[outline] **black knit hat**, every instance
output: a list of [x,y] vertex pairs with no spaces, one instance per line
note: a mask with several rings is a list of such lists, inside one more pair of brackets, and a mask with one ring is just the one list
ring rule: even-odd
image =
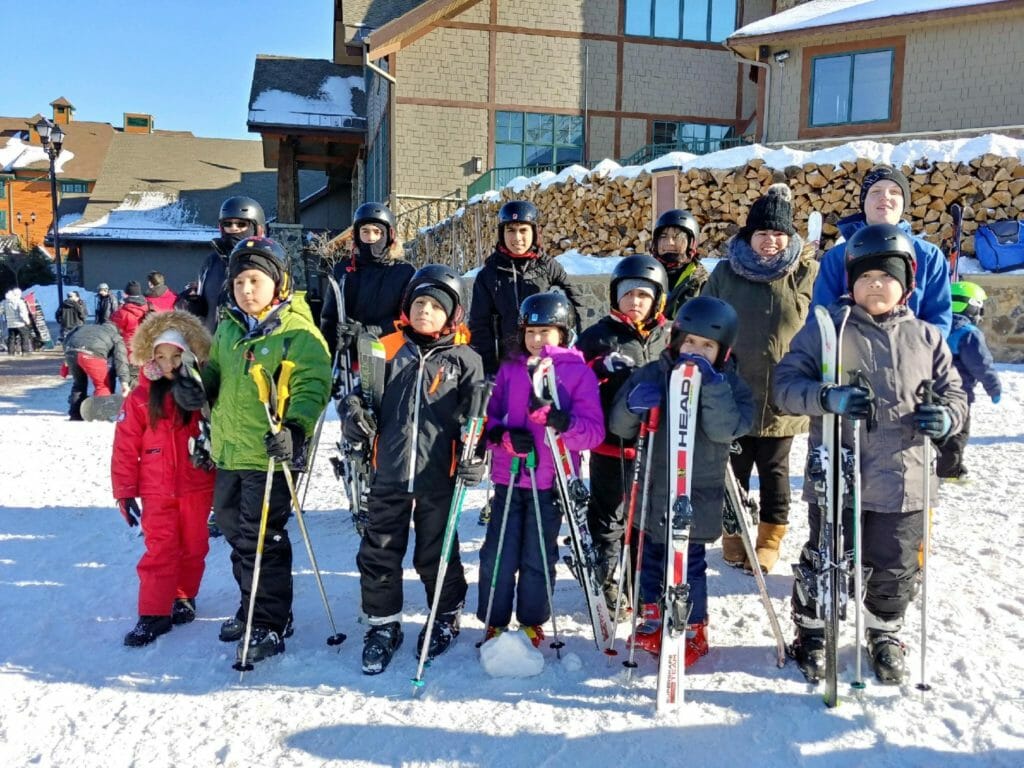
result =
[[884,180],[892,181],[900,187],[903,195],[903,212],[905,212],[911,201],[910,185],[906,176],[898,169],[885,165],[872,167],[865,175],[862,181],[859,200],[862,212],[868,191],[875,184]]
[[905,256],[892,254],[863,258],[849,264],[848,269],[848,283],[851,287],[862,274],[870,270],[879,270],[891,276],[901,284],[903,291],[903,295],[907,293],[908,287],[913,279],[913,271]]
[[739,232],[740,238],[749,242],[751,235],[757,230],[778,231],[791,236],[797,233],[793,223],[792,193],[788,186],[782,183],[778,183],[770,186],[764,195],[754,202],[747,217],[746,222]]
[[407,316],[410,314],[412,304],[416,298],[425,296],[429,297],[438,303],[444,310],[446,317],[451,318],[455,308],[455,303],[450,293],[436,284],[424,283],[414,288],[407,297],[407,304],[404,309]]
[[126,296],[142,296],[142,291],[139,281],[132,280],[127,283],[124,292]]

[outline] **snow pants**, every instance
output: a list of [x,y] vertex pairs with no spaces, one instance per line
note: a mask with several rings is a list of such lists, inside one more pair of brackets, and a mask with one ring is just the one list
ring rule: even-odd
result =
[[8,355],[16,355],[17,343],[20,337],[20,346],[22,354],[27,355],[33,353],[34,348],[32,340],[31,330],[29,326],[19,326],[15,327],[9,327],[7,343]]
[[[904,513],[882,513],[864,510],[862,516],[862,563],[867,575],[864,581],[865,594],[863,605],[869,614],[867,625],[890,630],[899,631],[904,615],[913,595],[915,577],[919,569],[918,553],[922,540],[923,512],[919,511]],[[809,538],[801,552],[800,561],[803,566],[813,567],[812,554],[817,550],[821,519],[817,505],[809,505]],[[815,618],[815,606],[804,603],[794,581],[792,604],[794,622],[809,629],[823,626],[821,620]],[[850,555],[852,568],[853,509],[844,509],[843,514],[843,531],[845,548]],[[848,591],[853,592],[852,570]],[[853,610],[848,610],[846,615],[853,616]]]
[[759,479],[760,521],[774,525],[788,525],[791,499],[790,472],[789,460],[793,437],[765,437],[748,436],[737,439],[742,451],[729,457],[739,484],[749,492],[750,478],[755,465]]
[[213,496],[212,487],[209,491],[190,493],[177,498],[162,496],[143,497],[141,524],[146,550],[136,567],[140,582],[138,607],[140,616],[169,616],[176,598],[195,598],[198,593],[205,566],[205,558],[209,549],[209,535],[206,523]]
[[960,432],[947,438],[942,444],[937,447],[937,462],[936,469],[938,477],[955,479],[967,474],[967,470],[963,463],[965,450],[970,436],[970,410]]
[[[691,605],[689,623],[701,623],[706,621],[708,613],[708,601],[706,544],[690,542],[687,548],[687,571],[686,575]],[[664,593],[665,569],[667,546],[666,542],[653,540],[650,536],[645,536],[640,578],[640,603],[660,603]],[[634,537],[639,534],[634,530]]]
[[542,625],[551,617],[551,611],[544,565],[546,557],[547,575],[553,589],[555,581],[555,568],[558,557],[558,535],[561,524],[561,511],[555,503],[552,489],[539,490],[538,494],[543,541],[539,535],[537,520],[538,512],[535,506],[531,489],[513,486],[502,548],[499,558],[498,543],[505,506],[511,486],[495,484],[491,515],[480,557],[479,589],[477,615],[481,622],[485,620],[492,579],[496,569],[497,575],[490,621],[490,626],[505,627],[510,623],[514,602],[517,621],[522,626]]
[[[230,545],[233,575],[240,589],[240,605],[235,617],[246,622],[253,580],[266,477],[266,472],[261,470],[230,470],[218,469],[214,494],[215,521]],[[274,471],[261,564],[252,624],[283,633],[291,612],[293,591],[292,578],[292,550],[286,526],[291,510],[291,497],[282,471]]]
[[70,351],[64,356],[72,379],[72,387],[69,399],[69,415],[72,421],[81,421],[81,403],[88,395],[88,388],[90,381],[94,389],[93,396],[107,396],[112,394],[114,383],[106,358],[102,358],[82,352]]
[[624,533],[626,506],[623,502],[623,476],[631,478],[632,462],[591,452],[589,465],[590,473],[590,495],[587,513],[588,524],[599,559],[599,575],[602,581],[613,578],[620,555]]
[[[403,560],[407,551],[411,519],[415,532],[413,565],[424,587],[427,607],[432,603],[439,570],[445,529],[454,489],[454,483],[439,491],[410,493],[404,490],[375,484],[368,497],[368,521],[357,556],[357,565],[360,575],[362,610],[370,618],[382,618],[400,615],[403,607]],[[465,601],[467,586],[459,552],[459,541],[456,533],[440,597],[438,613],[447,613],[457,610]]]

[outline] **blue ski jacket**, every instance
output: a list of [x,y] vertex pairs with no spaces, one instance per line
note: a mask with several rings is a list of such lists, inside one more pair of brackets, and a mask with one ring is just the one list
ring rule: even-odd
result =
[[993,364],[993,358],[986,342],[983,332],[966,315],[954,314],[952,330],[947,340],[953,355],[954,364],[961,376],[969,405],[975,401],[974,388],[979,381],[988,396],[994,399],[1001,396],[1001,384]]

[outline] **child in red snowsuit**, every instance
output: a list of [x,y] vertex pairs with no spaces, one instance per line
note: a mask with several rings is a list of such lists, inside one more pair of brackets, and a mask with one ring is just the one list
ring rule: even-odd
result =
[[[150,315],[138,328],[132,343],[132,363],[141,367],[143,375],[126,400],[116,426],[111,463],[112,488],[121,513],[129,527],[141,523],[146,549],[137,567],[140,582],[137,626],[123,638],[125,646],[145,646],[176,624],[190,623],[195,617],[195,600],[204,570],[209,538],[207,520],[212,504],[215,474],[208,459],[198,454],[193,458],[189,439],[199,436],[201,413],[182,410],[173,400],[171,389],[176,377],[189,376],[189,368],[207,359],[212,338],[199,319],[181,310]],[[143,515],[136,498],[141,497]]]

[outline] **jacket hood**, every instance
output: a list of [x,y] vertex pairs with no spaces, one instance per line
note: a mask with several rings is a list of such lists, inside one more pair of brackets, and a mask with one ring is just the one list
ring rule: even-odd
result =
[[[836,225],[844,239],[848,240],[859,230],[867,226],[867,222],[863,213],[856,213],[838,220]],[[913,236],[910,225],[905,219],[902,219],[895,225],[907,234]]]
[[212,337],[200,319],[188,312],[177,310],[150,314],[139,326],[132,340],[131,363],[142,366],[152,358],[154,341],[164,332],[170,330],[178,331],[185,339],[191,352],[195,355],[201,364],[208,360]]
[[5,294],[5,298],[10,301],[15,301],[21,298],[21,292],[20,288],[12,288]]

